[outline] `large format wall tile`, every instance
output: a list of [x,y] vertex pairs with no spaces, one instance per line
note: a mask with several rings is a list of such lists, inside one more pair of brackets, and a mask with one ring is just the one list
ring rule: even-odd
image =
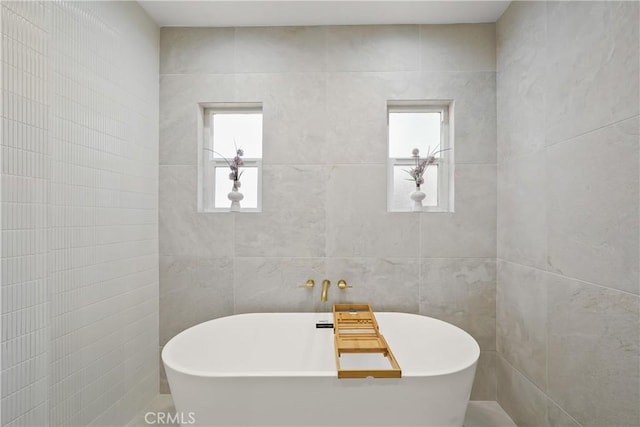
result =
[[[497,306],[499,359],[511,369],[498,369],[498,401],[519,425],[562,426],[639,426],[638,403],[640,389],[638,343],[640,245],[638,144],[640,7],[637,2],[513,2],[497,24],[498,36],[497,78],[499,179],[498,194],[498,257],[509,262],[498,261],[498,291]],[[540,417],[543,399],[546,412],[544,421]],[[522,386],[520,391],[513,387],[515,377]]]
[[329,167],[322,165],[272,165],[268,164],[263,166],[263,212],[270,213],[284,213],[294,211],[301,211],[305,212],[318,211],[324,215],[325,210],[324,206],[327,195],[327,181],[329,177]]
[[393,73],[369,72],[355,72],[353,73],[327,73],[327,93],[326,162],[332,164],[371,163],[385,163],[388,155],[387,140],[387,100],[420,99],[422,91],[419,72]]
[[547,34],[546,12],[547,2],[533,1],[520,1],[510,5],[496,24],[496,47],[497,53],[496,62],[498,74],[510,79],[516,76],[508,76],[514,69],[520,71],[522,66],[527,63],[526,59],[532,59],[546,50]]
[[197,119],[199,112],[198,102],[228,102],[234,99],[234,93],[236,76],[232,74],[202,75],[187,74],[183,75],[162,75],[160,81],[160,165],[197,165]]
[[[454,284],[450,290],[433,288],[455,307],[465,307],[470,316],[460,320],[479,339],[484,350],[473,395],[479,398],[495,399],[495,317],[493,309],[495,288],[496,144],[496,87],[493,25],[472,25],[427,27],[403,25],[393,26],[264,28],[217,29],[221,40],[211,42],[212,33],[201,30],[164,29],[163,47],[168,55],[163,61],[161,122],[160,249],[164,257],[183,261],[234,259],[233,288],[223,287],[224,296],[186,287],[176,294],[188,302],[187,292],[204,300],[217,297],[224,308],[232,297],[235,312],[268,311],[329,311],[332,302],[369,301],[379,310],[420,312],[420,259],[431,257],[481,257],[476,260],[461,260],[456,265],[464,270],[459,280],[440,275],[443,282]],[[387,100],[453,100],[456,173],[456,214],[387,213],[386,165],[387,159]],[[196,213],[196,123],[198,102],[261,102],[263,106],[263,204],[261,213]],[[320,303],[320,283],[325,277],[332,281],[328,303]],[[203,52],[220,53],[220,58],[199,58],[190,63],[189,55]],[[461,39],[470,46],[459,46],[455,55],[435,55],[442,50],[450,51]],[[177,311],[172,324],[186,325],[188,316]],[[318,283],[312,291],[299,287],[310,277]],[[341,277],[354,287],[340,291],[335,284]],[[171,310],[171,300],[163,298],[164,310]],[[432,52],[427,65],[425,59],[421,52]],[[196,310],[203,319],[206,312]]]
[[419,27],[415,25],[380,25],[360,26],[336,26],[326,27],[327,47],[327,71],[417,71],[419,67]]
[[206,259],[202,258],[184,258],[168,256],[161,256],[160,264],[160,344],[165,345],[173,336],[190,327],[215,318],[233,314],[233,295],[234,263],[232,257]]
[[495,24],[489,24],[428,25],[420,25],[420,65],[422,71],[494,71],[496,66]]
[[547,413],[546,418],[548,427],[583,427],[563,410],[554,403],[551,399],[547,399],[547,405],[546,409]]
[[325,71],[325,56],[319,53],[325,50],[326,27],[237,27],[235,31],[235,72],[241,73],[252,72],[264,73],[269,72],[289,73],[294,72]]
[[554,145],[547,150],[548,236],[549,264],[553,271],[569,276],[638,294],[640,293],[639,267],[639,227],[638,218],[639,170],[638,157],[640,148],[639,144],[638,117],[621,123],[603,128],[563,143]]
[[235,70],[234,51],[234,28],[193,28],[163,27],[160,33],[160,48],[162,53],[160,59],[160,74],[215,73],[229,73]]
[[421,256],[427,258],[486,257],[493,258],[496,254],[496,166],[489,164],[464,164],[455,166],[455,212],[449,213],[420,213],[420,220]]
[[160,368],[159,389],[160,394],[169,394],[171,393],[168,382],[165,369],[162,360],[162,351],[163,347],[161,345],[158,350],[158,356],[159,364]]
[[326,77],[323,72],[289,74],[277,73],[256,73],[236,75],[235,92],[234,99],[239,102],[261,102],[263,109],[263,164],[324,164],[325,134],[327,125],[326,118]]
[[312,257],[325,255],[325,210],[326,190],[328,173],[324,166],[314,165],[265,165],[263,169],[263,201],[262,212],[258,214],[240,214],[235,218],[234,255],[242,257]]
[[[234,265],[234,287],[235,313],[260,312],[291,312],[330,311],[330,304],[320,302],[321,282],[325,276],[325,260],[321,258],[266,258],[236,257]],[[308,279],[313,279],[316,284],[311,290],[303,287]]]
[[547,53],[547,83],[548,105],[554,107],[547,110],[546,121],[546,137],[549,145],[639,114],[640,106],[640,81],[638,77],[640,65],[640,34],[638,27],[640,20],[640,4],[636,2],[548,2],[547,7],[548,46]]
[[412,99],[453,100],[454,155],[456,163],[468,163],[472,164],[496,162],[496,72],[444,72],[422,71],[419,76],[421,90],[414,95]]
[[419,215],[412,213],[388,213],[386,206],[386,171],[384,165],[335,165],[331,169],[326,191],[330,196],[327,200],[327,255],[333,257],[417,257],[419,253],[418,241]]
[[547,166],[541,152],[501,162],[498,167],[498,187],[497,244],[498,258],[543,269],[547,269],[547,189],[545,183],[546,170]]
[[[456,164],[463,164],[496,163],[497,140],[496,107],[496,74],[492,72],[442,73],[433,73],[429,72],[420,74],[426,90],[425,99],[452,99],[454,103],[453,113],[454,121],[454,155]],[[436,97],[432,90],[442,91],[442,88],[447,88],[446,93]],[[441,85],[441,89],[436,89],[437,85]],[[439,80],[439,84],[435,83]]]
[[550,277],[548,288],[549,313],[548,334],[548,369],[549,395],[582,425],[596,427],[607,425],[616,426],[631,426],[640,425],[640,367],[639,362],[640,298],[634,295],[554,275]]
[[546,410],[547,398],[545,394],[501,357],[498,355],[497,359],[496,370],[498,388],[497,393],[497,401],[519,427],[546,427]]
[[473,385],[470,400],[493,401],[497,400],[497,389],[496,366],[496,351],[481,351],[476,370],[476,373]]
[[420,263],[420,313],[449,322],[465,330],[477,340],[482,350],[495,350],[496,338],[495,306],[496,284],[496,267],[494,259],[468,259],[422,259]]
[[161,99],[160,112],[160,147],[159,160],[161,165],[195,165],[197,161],[197,123],[198,105],[183,97],[180,86],[172,83],[187,80],[187,84],[191,85],[195,79],[191,78],[186,79],[182,76],[162,76],[160,83],[160,95]]
[[236,217],[235,224],[235,236],[226,243],[234,242],[235,256],[244,257],[321,257],[325,255],[325,225],[323,209],[300,209],[288,211],[238,214]]
[[512,4],[497,24],[498,71],[497,99],[499,128],[498,139],[498,154],[501,160],[507,160],[521,155],[535,153],[545,146],[545,134],[543,126],[546,115],[545,73],[547,61],[546,50],[546,2],[538,1],[533,2],[519,1]]
[[499,260],[497,266],[497,347],[500,354],[514,367],[522,372],[542,390],[546,390],[547,380],[547,286],[546,279],[548,274],[543,271]]
[[160,255],[196,258],[210,258],[232,256],[234,247],[234,215],[198,214],[196,206],[196,166],[160,166],[159,203]]
[[[328,297],[330,303],[351,303],[366,302],[371,304],[378,311],[396,311],[414,313],[418,313],[418,283],[419,265],[417,259],[405,258],[327,258],[326,277],[332,280]],[[341,279],[345,280],[351,288],[339,289],[336,282]]]
[[198,103],[261,102],[263,109],[263,162],[268,163],[288,163],[305,164],[323,163],[325,128],[325,76],[319,73],[294,74],[289,76],[281,74],[193,74],[161,76],[160,87],[161,106],[160,111],[160,164],[165,165],[195,165],[197,161],[197,129]]
[[[326,162],[335,164],[352,163],[384,163],[387,157],[387,101],[412,99],[454,101],[454,129],[455,139],[454,156],[456,163],[496,163],[496,123],[495,72],[413,72],[391,73],[373,72],[355,73],[328,73],[327,78],[327,107]],[[338,104],[340,108],[328,108]]]

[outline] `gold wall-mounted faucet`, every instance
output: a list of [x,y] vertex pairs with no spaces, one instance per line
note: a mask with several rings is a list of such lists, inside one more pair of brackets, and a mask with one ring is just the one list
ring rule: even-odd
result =
[[328,300],[327,296],[328,292],[328,288],[330,284],[330,282],[328,279],[324,279],[326,280],[323,280],[322,285],[321,302],[325,302]]

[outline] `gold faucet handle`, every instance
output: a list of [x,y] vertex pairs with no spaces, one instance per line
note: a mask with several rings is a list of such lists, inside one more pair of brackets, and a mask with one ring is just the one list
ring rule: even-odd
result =
[[345,280],[341,279],[340,279],[337,284],[338,288],[341,289],[352,288],[352,286],[348,285],[347,284]]
[[315,284],[314,280],[312,279],[308,279],[305,285],[301,285],[298,287],[303,287],[309,289],[313,288]]

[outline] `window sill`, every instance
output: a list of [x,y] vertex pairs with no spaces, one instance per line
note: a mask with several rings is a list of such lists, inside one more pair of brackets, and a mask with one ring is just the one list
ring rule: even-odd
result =
[[242,208],[238,211],[232,211],[228,208],[216,208],[214,209],[198,210],[198,213],[205,213],[222,214],[227,213],[231,214],[238,213],[262,213],[262,210],[258,208]]
[[391,213],[419,213],[417,214],[424,213],[455,213],[455,211],[454,210],[437,207],[424,207],[423,210],[419,211],[409,210],[389,210],[386,212]]

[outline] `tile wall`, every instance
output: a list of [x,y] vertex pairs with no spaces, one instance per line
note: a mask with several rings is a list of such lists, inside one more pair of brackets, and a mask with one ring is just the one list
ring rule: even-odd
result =
[[135,2],[2,2],[2,12],[2,337],[2,426],[53,425],[124,425],[157,394],[158,371],[158,233],[157,229],[158,159],[158,28]]
[[639,131],[640,4],[636,2],[513,2],[497,24],[498,179],[497,346],[498,401],[519,426],[640,426],[640,300]]
[[0,424],[4,426],[46,425],[48,421],[49,403],[48,375],[50,352],[50,304],[48,284],[48,194],[49,163],[48,82],[49,51],[46,6],[41,3],[2,2],[0,6],[2,41],[2,143],[1,207],[2,211],[1,253],[1,321],[2,325],[0,353],[2,357],[1,412]]
[[[496,162],[495,25],[471,25],[236,28],[161,28],[160,86],[160,346],[182,330],[203,321],[235,313],[262,311],[329,311],[331,303],[343,301],[369,301],[377,310],[396,310],[426,314],[452,322],[473,334],[483,348],[473,399],[495,400]],[[386,101],[397,99],[455,99],[455,213],[387,213],[386,208]],[[196,212],[197,148],[197,103],[202,102],[257,102],[263,102],[264,122],[263,212],[259,214],[201,213]],[[299,288],[308,278],[332,280],[328,303],[320,304],[320,291]],[[342,292],[334,284],[342,278],[354,287]],[[169,390],[163,380],[161,391]]]
[[[639,4],[632,2],[547,3],[515,1],[495,25],[244,28],[165,28],[160,31],[160,87],[158,101],[158,29],[134,3],[2,2],[2,425],[99,425],[124,423],[156,393],[158,312],[161,346],[182,329],[211,318],[252,311],[319,311],[338,301],[369,301],[378,309],[422,313],[447,320],[471,332],[483,350],[472,398],[498,401],[520,426],[640,425],[638,343],[640,303],[638,26]],[[386,101],[390,99],[455,99],[455,213],[387,213],[385,197]],[[264,108],[264,205],[262,214],[202,214],[196,212],[196,120],[197,102],[262,101]],[[296,287],[308,279],[345,279],[354,287],[343,292],[331,287],[328,304],[320,304],[318,292]],[[158,194],[158,119],[160,145]]]

